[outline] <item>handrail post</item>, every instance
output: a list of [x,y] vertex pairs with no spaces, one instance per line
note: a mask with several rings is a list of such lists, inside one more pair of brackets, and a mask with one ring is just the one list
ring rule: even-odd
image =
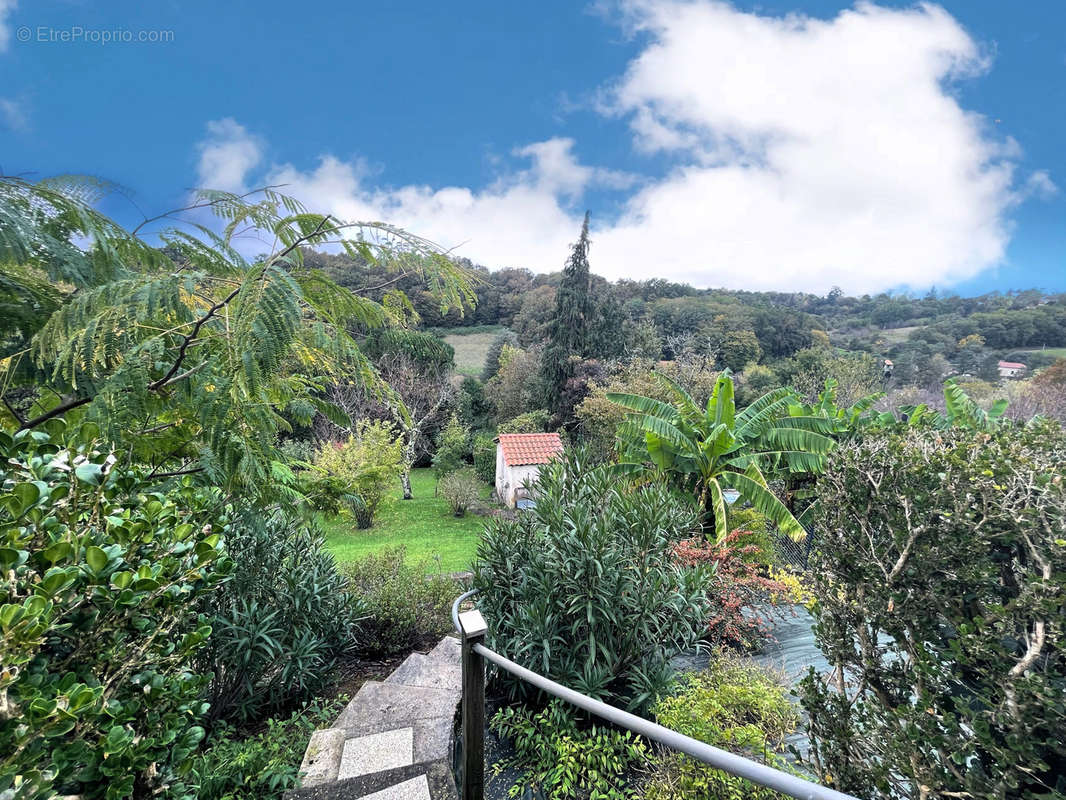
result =
[[458,615],[462,637],[462,783],[461,800],[484,800],[484,740],[485,718],[485,664],[481,655],[474,651],[474,645],[481,644],[487,632],[487,624],[479,611],[471,610]]

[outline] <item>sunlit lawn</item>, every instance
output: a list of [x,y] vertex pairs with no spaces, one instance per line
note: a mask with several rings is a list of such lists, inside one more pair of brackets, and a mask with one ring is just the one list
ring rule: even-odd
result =
[[[435,572],[438,568],[436,557],[440,559],[440,569],[445,572],[456,572],[469,569],[475,555],[478,539],[488,518],[468,514],[461,518],[454,517],[443,498],[434,497],[435,479],[431,469],[417,469],[412,472],[413,500],[403,501],[398,487],[392,501],[379,511],[372,528],[359,531],[350,515],[322,519],[327,535],[327,546],[339,562],[350,561],[384,548],[402,545],[406,547],[408,560],[428,560],[427,569]],[[486,485],[483,496],[487,497],[490,490]]]

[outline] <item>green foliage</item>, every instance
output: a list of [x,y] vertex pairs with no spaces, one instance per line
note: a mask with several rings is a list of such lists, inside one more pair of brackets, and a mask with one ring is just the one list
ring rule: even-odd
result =
[[981,408],[953,378],[944,382],[943,389],[946,412],[942,413],[924,404],[902,406],[898,410],[898,416],[890,410],[877,415],[876,421],[882,428],[916,427],[928,427],[942,430],[954,427],[971,431],[995,432],[1000,426],[1009,402],[1006,398],[997,399],[988,410]]
[[[697,512],[660,483],[633,489],[601,469],[591,469],[584,454],[570,452],[542,468],[533,489],[537,507],[513,520],[491,519],[479,545],[473,585],[482,592],[479,604],[489,623],[491,646],[502,654],[563,684],[607,702],[619,702],[635,710],[645,706],[671,681],[670,657],[696,644],[707,616],[710,572],[707,568],[682,569],[673,562],[671,547],[697,524]],[[515,695],[530,691],[527,684],[511,683],[510,688]]]
[[499,367],[493,378],[485,384],[485,395],[494,408],[494,417],[497,423],[508,420],[538,408],[540,357],[539,350],[523,350],[506,344],[501,355]]
[[384,355],[402,353],[419,365],[431,368],[449,368],[453,366],[454,356],[454,348],[431,333],[400,328],[385,328],[372,331],[363,344],[363,349],[368,358],[376,362]]
[[309,738],[316,729],[329,727],[347,702],[346,695],[327,701],[315,701],[287,717],[267,719],[265,730],[250,736],[241,736],[236,729],[224,724],[216,726],[202,751],[196,758],[191,772],[198,776],[199,790],[196,800],[281,800],[285,792],[298,786],[300,765]]
[[673,405],[649,397],[609,392],[607,398],[632,412],[618,433],[621,462],[612,468],[618,475],[639,475],[650,471],[667,477],[680,488],[696,497],[705,512],[706,524],[720,543],[728,533],[724,489],[732,489],[794,539],[802,539],[806,532],[787,507],[770,490],[762,468],[785,461],[793,468],[814,469],[834,442],[819,431],[826,431],[825,421],[811,417],[787,417],[791,396],[786,388],[765,394],[738,414],[735,409],[733,380],[727,371],[720,376],[705,409],[701,409],[679,384],[659,374],[659,379],[673,394]]
[[450,473],[442,478],[438,485],[438,491],[448,504],[456,517],[461,517],[478,502],[482,485],[474,470],[469,468],[464,468]]
[[490,429],[492,425],[492,408],[486,397],[482,383],[476,378],[468,376],[462,380],[458,402],[460,420],[466,427],[474,431]]
[[1059,732],[1066,728],[1066,671],[1059,651],[1066,610],[1066,483],[1066,437],[1060,427],[1044,422],[1023,427],[1004,424],[992,434],[958,429],[913,429],[845,444],[833,455],[818,490],[824,521],[809,573],[819,645],[830,662],[842,669],[849,683],[847,698],[812,672],[803,684],[803,703],[809,715],[814,769],[838,788],[872,798],[944,796],[1043,798],[1066,793],[1066,747]]
[[[100,425],[104,438],[161,473],[201,471],[211,484],[272,497],[276,434],[290,420],[306,424],[317,411],[337,413],[319,398],[326,383],[344,376],[387,394],[349,329],[372,330],[405,323],[412,309],[408,298],[396,290],[374,299],[344,289],[304,262],[305,248],[334,244],[391,272],[418,275],[444,308],[463,307],[473,300],[468,273],[424,240],[382,223],[348,224],[307,212],[295,201],[268,189],[244,197],[222,192],[199,192],[191,207],[208,209],[221,219],[222,234],[203,227],[162,230],[163,250],[155,250],[90,208],[97,195],[85,195],[74,182],[31,183],[8,177],[0,179],[3,213],[0,237],[0,296],[39,296],[39,272],[74,285],[75,292],[35,299],[43,313],[54,310],[34,331],[27,347],[0,363],[5,399],[11,399],[17,428],[35,428],[52,416],[75,411]],[[275,252],[249,263],[232,244],[234,235],[257,232],[278,243]],[[5,346],[31,333],[18,319],[10,328],[5,316],[0,337]],[[92,243],[84,253],[70,242],[75,233]]]
[[196,606],[224,578],[231,565],[222,547],[230,525],[213,494],[179,487],[167,496],[153,492],[141,473],[118,460],[98,440],[94,424],[67,429],[62,420],[52,420],[44,431],[0,435],[0,563],[5,577],[0,604],[0,742],[0,795],[24,798],[48,797],[52,790],[95,798],[117,798],[167,790],[175,797],[191,797],[195,787],[188,774],[190,760],[205,732],[198,724],[207,708],[202,696],[208,676],[191,668],[192,660],[212,631],[211,622]]
[[[666,727],[714,746],[742,754],[780,769],[787,768],[780,754],[786,736],[796,728],[800,718],[787,696],[787,690],[761,668],[720,654],[703,672],[688,674],[673,695],[660,699],[653,710],[658,722]],[[782,796],[677,753],[669,753],[662,758],[644,789],[646,800],[717,800],[725,798],[777,798]]]
[[493,378],[497,373],[501,365],[501,359],[505,347],[517,347],[517,337],[510,331],[505,331],[497,336],[493,341],[487,354],[485,366],[481,376],[482,380],[486,382]]
[[678,383],[696,399],[705,401],[713,390],[717,373],[705,369],[706,363],[692,364],[673,362],[658,363],[644,359],[637,359],[617,368],[607,380],[591,382],[588,394],[576,407],[575,414],[578,421],[578,432],[584,442],[605,459],[614,455],[617,431],[626,418],[627,412],[624,407],[609,400],[608,395],[614,393],[641,395],[669,403],[673,396],[670,387],[655,376],[661,371]]
[[437,448],[432,460],[434,473],[439,481],[442,477],[459,469],[466,464],[471,452],[470,430],[459,419],[457,415],[453,414],[439,434],[437,440]]
[[570,375],[570,357],[588,357],[589,339],[594,318],[594,307],[589,293],[590,275],[588,259],[589,241],[589,214],[586,213],[578,241],[574,244],[563,271],[562,279],[556,293],[556,306],[541,365],[543,375],[542,404],[552,411],[556,411],[563,388]]
[[561,702],[556,700],[537,713],[524,706],[501,708],[490,722],[492,730],[512,743],[516,752],[513,758],[495,765],[497,772],[510,767],[521,770],[521,778],[508,790],[509,798],[524,797],[530,789],[549,800],[626,800],[640,796],[628,783],[627,772],[647,761],[650,755],[647,746],[631,732],[595,725],[580,730],[573,716]]
[[730,332],[725,336],[719,358],[721,363],[724,367],[736,372],[743,370],[748,363],[756,363],[761,358],[762,349],[754,331],[748,330],[735,330]]
[[473,452],[474,469],[478,479],[485,483],[492,484],[495,480],[497,453],[497,446],[493,435],[480,434],[474,437]]
[[233,525],[227,543],[235,565],[229,581],[205,601],[203,610],[213,618],[214,634],[199,655],[199,664],[213,675],[208,694],[212,718],[247,722],[312,697],[327,685],[337,658],[355,646],[360,609],[346,591],[346,582],[323,545],[322,533],[316,526],[275,508],[245,512]]
[[504,434],[523,433],[538,433],[547,431],[549,420],[549,411],[542,409],[536,409],[500,423],[498,427],[498,433]]
[[373,655],[389,655],[409,649],[429,638],[439,637],[451,630],[450,607],[459,590],[457,583],[450,578],[440,575],[427,574],[428,563],[408,563],[404,547],[389,548],[343,565],[342,569],[348,581],[349,589],[358,602],[358,611],[365,616],[361,624],[360,649]]
[[363,420],[356,424],[355,433],[345,442],[324,442],[317,453],[311,469],[311,479],[305,491],[317,508],[328,513],[338,513],[341,503],[351,509],[360,528],[370,527],[381,504],[386,498],[389,487],[395,485],[404,467],[403,443],[389,422]]

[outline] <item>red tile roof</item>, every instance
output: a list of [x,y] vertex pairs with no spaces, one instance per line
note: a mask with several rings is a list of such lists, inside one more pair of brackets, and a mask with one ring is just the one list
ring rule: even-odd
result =
[[531,434],[501,434],[498,438],[502,450],[505,463],[509,466],[514,466],[546,463],[563,451],[563,446],[558,433],[533,433]]
[[998,361],[998,368],[1017,369],[1027,369],[1026,365],[1018,362]]

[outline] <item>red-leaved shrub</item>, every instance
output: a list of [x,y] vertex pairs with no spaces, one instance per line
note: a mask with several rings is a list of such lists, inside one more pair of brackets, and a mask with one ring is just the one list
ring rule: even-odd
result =
[[714,563],[716,567],[716,584],[712,596],[715,602],[714,610],[707,621],[708,637],[712,641],[747,648],[755,647],[769,634],[771,621],[777,609],[773,598],[788,594],[788,586],[766,575],[760,545],[752,541],[754,534],[748,531],[733,530],[720,544],[698,537],[681,540],[674,548],[674,556],[679,563],[686,566]]

